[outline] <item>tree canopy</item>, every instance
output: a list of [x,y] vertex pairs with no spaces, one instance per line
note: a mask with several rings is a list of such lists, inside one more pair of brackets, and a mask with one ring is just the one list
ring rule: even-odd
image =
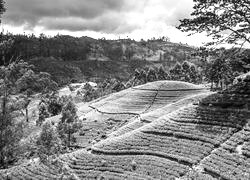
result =
[[208,1],[202,0],[194,0],[194,10],[191,14],[191,18],[188,18],[180,20],[180,24],[177,28],[185,32],[191,32],[190,35],[196,32],[200,33],[205,31],[209,36],[213,38],[214,42],[207,43],[211,45],[215,43],[223,43],[221,42],[232,44],[239,44],[243,45],[245,42],[250,43],[250,0],[242,0],[222,1],[212,0]]
[[2,0],[0,0],[0,18],[1,16],[5,11],[4,3],[6,3]]

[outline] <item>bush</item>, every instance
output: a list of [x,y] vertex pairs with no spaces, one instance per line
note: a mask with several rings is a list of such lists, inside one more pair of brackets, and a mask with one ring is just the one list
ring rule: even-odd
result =
[[39,117],[37,121],[37,125],[41,125],[43,121],[47,118],[58,115],[62,112],[62,109],[63,107],[67,102],[72,100],[72,97],[70,96],[65,96],[59,97],[59,95],[55,92],[54,92],[50,94],[46,94],[46,95],[42,97],[41,101],[39,104]]

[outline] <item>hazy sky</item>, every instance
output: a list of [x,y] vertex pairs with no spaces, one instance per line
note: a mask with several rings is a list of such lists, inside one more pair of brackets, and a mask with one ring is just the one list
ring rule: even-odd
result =
[[100,38],[104,37],[113,39],[129,37],[133,39],[140,40],[141,38],[146,39],[154,37],[167,36],[174,42],[181,42],[193,45],[200,45],[205,40],[205,36],[199,35],[192,37],[186,37],[186,35],[175,28],[178,25],[179,19],[189,16],[192,11],[193,1],[191,0],[6,0],[6,6],[7,10],[2,19],[2,26],[5,30],[16,33],[33,33],[37,34],[44,33],[48,35],[63,34],[67,34],[75,36],[90,36],[96,38]]

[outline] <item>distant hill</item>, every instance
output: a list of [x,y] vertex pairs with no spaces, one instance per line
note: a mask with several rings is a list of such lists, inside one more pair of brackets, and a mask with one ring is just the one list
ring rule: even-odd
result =
[[[6,60],[17,57],[22,58],[35,65],[37,71],[44,71],[50,73],[55,80],[60,84],[67,84],[72,79],[80,80],[92,78],[100,79],[109,78],[116,78],[127,81],[136,68],[156,67],[163,66],[167,69],[171,67],[177,62],[182,62],[186,60],[196,63],[200,59],[191,55],[196,53],[196,48],[187,45],[169,42],[167,39],[160,39],[135,41],[130,39],[109,40],[103,39],[96,39],[84,36],[79,38],[70,36],[60,35],[49,37],[42,35],[38,37],[31,35],[17,35],[8,34],[3,35],[3,39],[13,39],[13,43],[8,52],[0,52],[4,56]],[[4,62],[0,62],[1,65]]]
[[91,46],[91,50],[87,57],[90,60],[98,60],[102,61],[113,60],[124,60],[122,61],[139,60],[153,61],[155,62],[159,61],[164,62],[180,61],[181,62],[185,60],[190,59],[191,55],[195,50],[193,47],[186,45],[174,43],[168,42],[170,41],[156,40],[141,41],[139,42],[128,39],[122,39],[118,40],[100,40],[92,41]]

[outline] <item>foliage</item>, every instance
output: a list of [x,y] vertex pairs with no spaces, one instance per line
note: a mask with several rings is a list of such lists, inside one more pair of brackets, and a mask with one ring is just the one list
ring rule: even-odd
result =
[[116,92],[118,92],[127,88],[128,88],[124,82],[118,80],[113,78],[114,79],[107,79],[103,82],[98,84],[98,86],[97,87],[93,87],[88,83],[85,84],[85,86],[77,91],[77,96],[84,102],[89,102],[103,96]]
[[86,83],[82,90],[81,95],[83,94],[83,101],[85,102],[89,102],[93,100],[98,98],[98,95],[96,89],[95,89],[88,83]]
[[16,57],[20,56],[25,59],[29,59],[37,57],[57,57],[66,60],[86,60],[87,54],[90,50],[90,43],[88,39],[83,38],[79,38],[63,35],[58,35],[50,38],[41,33],[39,37],[34,36],[33,34],[29,35],[16,35],[8,34],[4,35],[2,34],[3,38],[7,39],[12,38],[14,42],[9,52],[7,52],[0,54],[9,60],[12,56]]
[[38,73],[36,74],[33,70],[29,69],[20,79],[18,79],[17,83],[19,90],[19,92],[23,92],[27,90],[34,92],[43,92],[41,93],[49,92],[57,90],[58,86],[56,82],[55,82],[51,79],[51,75],[47,73],[43,72]]
[[15,123],[14,118],[11,113],[12,112],[6,111],[6,113],[4,116],[1,112],[0,117],[0,168],[7,168],[9,165],[14,163],[17,159],[18,147],[19,142],[22,137],[23,133],[23,123],[21,122],[16,122]]
[[221,88],[223,88],[223,82],[227,85],[228,85],[234,81],[233,73],[227,59],[226,59],[222,57],[220,58],[218,58],[212,61],[210,66],[209,67],[208,71],[209,73],[208,80],[209,78],[210,82],[215,83],[218,88],[218,86],[219,82],[221,84]]
[[19,141],[22,137],[22,122],[15,121],[15,114],[14,112],[18,109],[17,105],[15,101],[10,101],[11,97],[10,97],[12,93],[16,92],[17,87],[15,83],[18,79],[22,77],[29,66],[28,64],[22,61],[14,61],[8,65],[0,67],[0,100],[1,104],[0,109],[1,110],[0,117],[0,166],[6,167],[15,160],[16,147],[17,147]]
[[[161,80],[176,80],[189,82],[197,84],[197,83],[201,83],[201,74],[198,70],[196,66],[189,62],[185,61],[181,64],[177,62],[174,67],[169,70],[169,72],[165,71],[163,67],[164,66],[161,66],[155,70],[150,68],[147,72],[147,74],[145,70],[140,70],[136,69],[133,76],[128,83],[131,84],[129,87],[144,84],[148,82],[156,81]],[[146,76],[146,81],[145,79]]]
[[[79,80],[83,78],[82,72],[80,68],[79,68],[77,64],[72,64],[74,63],[66,62],[59,59],[61,58],[47,57],[37,57],[29,60],[29,63],[35,66],[35,71],[38,72],[46,72],[50,74],[51,75],[51,79],[57,83],[58,85],[59,86],[66,85],[72,81],[73,80],[79,81]],[[86,67],[85,64],[84,67]]]
[[157,72],[158,76],[158,80],[166,80],[170,78],[168,73],[164,70],[163,66],[160,66],[160,67]]
[[126,89],[126,85],[122,82],[120,81],[116,81],[112,86],[112,90],[116,92],[122,91],[122,90]]
[[178,62],[177,62],[174,67],[170,69],[170,71],[171,79],[176,80],[181,80],[182,74],[182,69],[183,71],[181,64]]
[[60,136],[65,146],[70,147],[71,147],[72,143],[74,143],[76,140],[74,136],[74,132],[75,134],[80,128],[81,130],[82,125],[77,115],[77,109],[75,105],[72,101],[69,101],[63,108],[62,112],[62,116],[60,121],[58,124],[57,129]]
[[156,71],[154,69],[150,68],[147,73],[147,81],[150,82],[156,81],[158,79]]
[[4,3],[6,3],[2,0],[0,0],[0,15],[2,15],[5,11]]
[[37,121],[37,125],[41,125],[42,123],[45,119],[46,118],[58,115],[62,112],[63,107],[67,102],[72,100],[72,97],[68,96],[62,96],[60,97],[57,92],[53,92],[49,94],[46,94],[42,97],[38,107],[39,111],[39,117]]
[[250,6],[250,2],[247,0],[223,1],[212,1],[194,0],[194,10],[191,14],[192,17],[190,19],[186,19],[180,20],[181,24],[177,27],[183,31],[199,32],[207,32],[208,36],[211,36],[216,43],[224,42],[232,44],[233,43],[239,43],[241,44],[246,42],[250,43],[249,35],[250,17],[250,12],[249,14]]
[[214,88],[214,83],[217,89],[218,88],[222,88],[226,87],[233,82],[234,78],[238,76],[238,75],[248,71],[250,62],[248,58],[247,59],[249,51],[247,50],[241,50],[237,48],[233,49],[229,49],[221,48],[219,49],[207,49],[203,50],[204,54],[203,64],[202,69],[203,69],[202,74],[204,77],[203,81],[204,80],[211,83],[211,88]]
[[40,126],[45,120],[45,119],[49,117],[50,115],[47,109],[46,103],[43,101],[42,100],[39,104],[39,108],[38,106],[39,110],[39,115],[38,119],[36,123],[37,126]]
[[60,153],[62,150],[62,145],[61,140],[59,137],[59,135],[55,126],[54,127],[50,121],[48,121],[43,124],[41,133],[39,135],[36,142],[37,149],[37,153],[41,160],[45,159],[44,158],[44,157],[54,155]]

